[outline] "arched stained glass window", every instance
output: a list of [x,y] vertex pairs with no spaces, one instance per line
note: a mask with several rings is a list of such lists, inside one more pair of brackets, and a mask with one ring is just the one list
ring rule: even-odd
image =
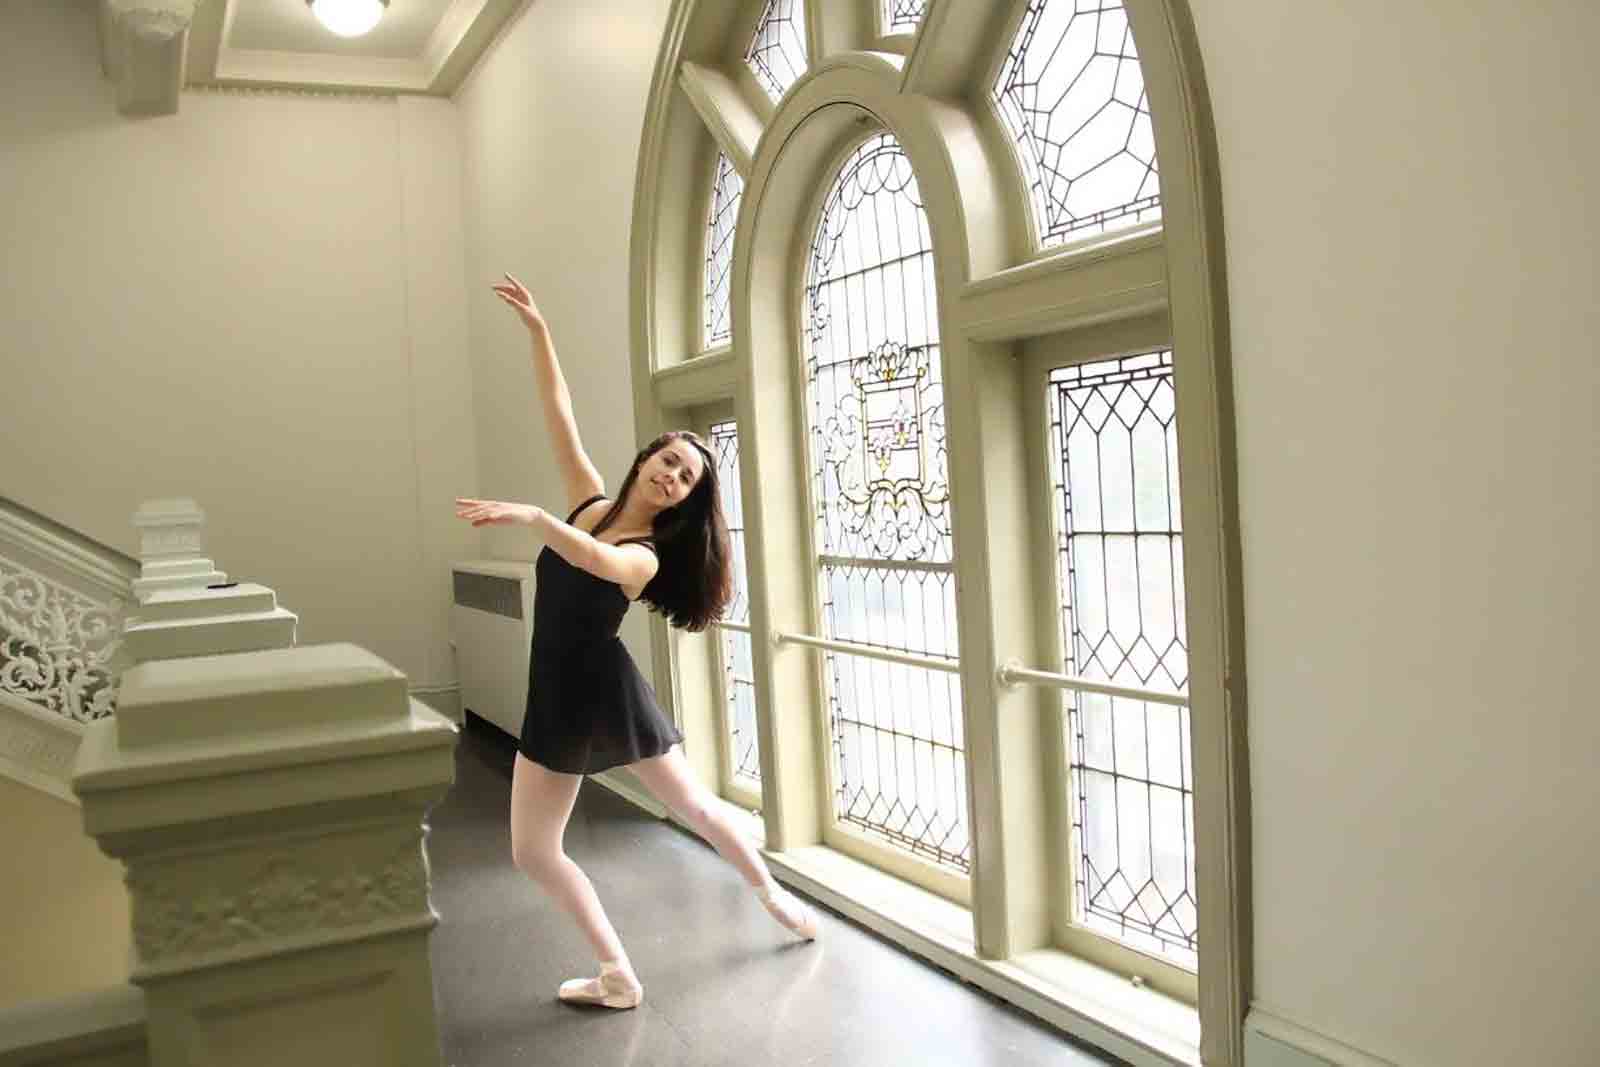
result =
[[719,153],[707,225],[705,260],[704,297],[705,301],[704,328],[706,346],[711,347],[727,343],[731,337],[730,282],[736,221],[744,184],[726,153]]
[[719,625],[729,748],[730,775],[759,792],[761,780],[759,739],[757,729],[754,672],[749,621],[749,598],[744,536],[745,532],[739,462],[739,437],[736,423],[731,420],[714,423],[710,428],[710,442],[715,456],[722,503],[730,533],[734,579],[734,597]]
[[819,588],[825,637],[915,657],[932,665],[828,651],[825,674],[834,765],[835,818],[964,875],[970,867],[963,725],[958,677],[952,534],[936,294],[930,230],[909,159],[891,135],[879,134],[862,143],[846,160],[826,195],[813,241],[806,279],[806,368]]
[[883,22],[888,33],[915,33],[926,11],[927,4],[926,0],[881,0],[883,8]]
[[[1052,372],[1047,385],[1055,487],[1055,517],[1065,673],[1125,687],[1187,694],[1188,666],[1172,353],[1161,350],[1118,359],[1063,367]],[[1194,971],[1197,922],[1190,710],[1185,706],[1066,690],[1070,790],[1073,921]]]
[[1107,232],[1160,216],[1159,184],[1152,127],[1143,77],[1123,5],[1111,0],[1031,0],[993,89],[993,98],[1012,137],[1030,193],[1041,244],[1047,247],[1081,236]]
[[808,60],[802,0],[767,0],[756,31],[746,54],[746,61],[755,76],[775,103],[806,71]]

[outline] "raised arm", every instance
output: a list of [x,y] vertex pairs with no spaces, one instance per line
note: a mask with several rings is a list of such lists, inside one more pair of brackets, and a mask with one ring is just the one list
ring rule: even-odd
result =
[[529,331],[535,375],[549,439],[561,471],[570,508],[604,491],[603,480],[584,450],[572,410],[570,395],[558,362],[548,326],[525,286],[508,273],[507,282],[491,286],[498,296],[517,312]]

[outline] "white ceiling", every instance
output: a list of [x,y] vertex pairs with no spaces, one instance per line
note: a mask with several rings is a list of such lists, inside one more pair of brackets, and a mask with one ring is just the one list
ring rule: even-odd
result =
[[241,85],[451,94],[501,28],[529,0],[392,0],[377,27],[364,37],[346,40],[329,32],[315,19],[304,0],[199,0],[190,28],[185,81],[192,85]]

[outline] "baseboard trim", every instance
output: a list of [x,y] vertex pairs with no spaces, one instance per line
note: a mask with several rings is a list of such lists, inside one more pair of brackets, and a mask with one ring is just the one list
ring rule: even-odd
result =
[[1397,1067],[1395,1062],[1367,1052],[1294,1022],[1257,1003],[1252,1003],[1245,1022],[1246,1067]]

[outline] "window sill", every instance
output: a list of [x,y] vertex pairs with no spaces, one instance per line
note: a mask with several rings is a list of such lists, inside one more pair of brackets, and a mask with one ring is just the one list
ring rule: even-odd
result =
[[1134,987],[1126,978],[1056,949],[1036,949],[1009,960],[984,960],[976,955],[969,910],[909,884],[822,845],[765,854],[778,879],[934,964],[1070,1034],[1140,1067],[1199,1067],[1199,1015],[1193,1007],[1148,988]]
[[[778,852],[766,852],[764,825],[759,816],[730,803],[734,823],[760,846],[777,879],[920,957],[1065,1032],[1139,1067],[1199,1067],[1199,1015],[1194,1007],[1149,988],[1134,987],[1127,978],[1058,949],[1033,949],[1009,960],[981,959],[975,951],[970,910],[821,844]],[[648,795],[615,779],[603,782],[624,797],[660,816],[667,813],[646,801]]]

